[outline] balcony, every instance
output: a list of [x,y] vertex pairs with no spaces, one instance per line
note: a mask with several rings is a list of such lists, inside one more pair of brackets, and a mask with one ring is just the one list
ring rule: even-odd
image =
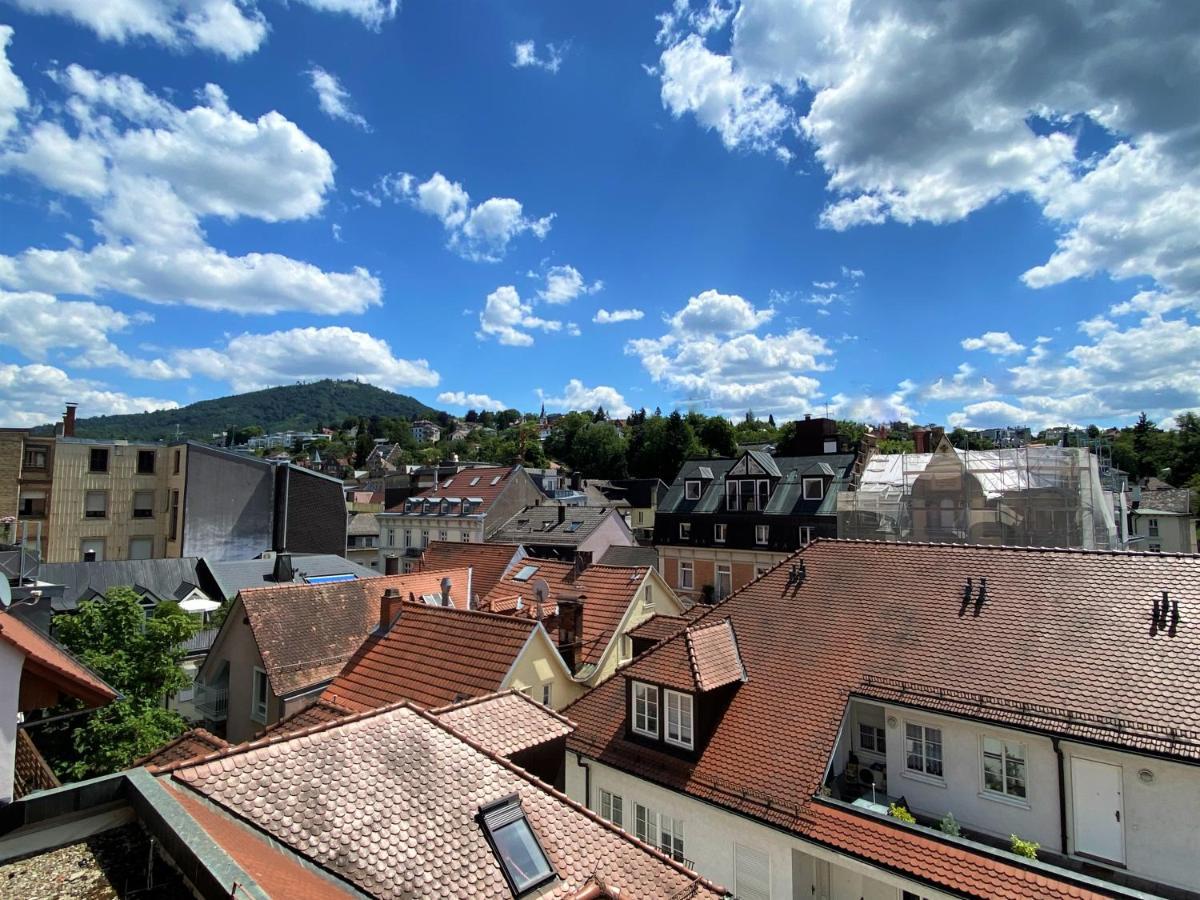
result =
[[228,689],[226,684],[208,685],[196,681],[193,703],[196,710],[207,720],[217,722],[226,720],[228,715]]
[[180,645],[187,655],[195,655],[206,653],[211,647],[220,629],[215,627],[201,630]]

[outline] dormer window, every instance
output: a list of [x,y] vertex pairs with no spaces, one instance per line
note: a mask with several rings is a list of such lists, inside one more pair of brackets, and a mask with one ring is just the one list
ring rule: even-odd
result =
[[726,531],[727,525],[719,523],[714,525],[714,543],[725,543],[726,539]]
[[656,686],[634,681],[632,685],[632,728],[635,733],[655,739],[659,738],[659,709],[658,690]]
[[824,481],[820,478],[815,478],[805,477],[803,480],[803,498],[806,500],[821,500],[824,495]]
[[685,499],[690,500],[696,500],[700,499],[701,493],[701,482],[694,480],[687,480],[685,483]]
[[694,748],[693,721],[693,695],[665,689],[666,725],[664,738],[667,743],[689,750]]
[[679,525],[679,538],[682,540],[686,540],[690,539],[690,534],[691,524],[687,522],[681,522]]
[[515,896],[520,897],[547,883],[555,877],[555,872],[528,821],[517,794],[479,810],[480,823],[487,839],[498,859],[505,877]]

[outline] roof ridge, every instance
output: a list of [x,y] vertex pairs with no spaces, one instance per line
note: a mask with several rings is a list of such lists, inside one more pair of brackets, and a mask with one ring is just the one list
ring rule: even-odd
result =
[[214,742],[221,742],[228,746],[228,742],[200,726],[196,726],[185,730],[171,740],[156,749],[150,753],[143,756],[134,761],[133,767],[145,766],[148,770],[152,770],[156,772],[163,771],[166,764],[162,767],[152,765],[146,766],[145,761],[178,745],[191,736],[196,736],[205,739],[210,739]]
[[462,609],[452,606],[431,605],[417,600],[411,601],[403,599],[404,608],[419,608],[429,612],[454,613],[466,615],[485,617],[509,623],[529,622],[521,618],[479,609]]
[[[1117,549],[1061,547],[1034,545],[978,544],[950,542],[916,541],[893,541],[865,538],[816,537],[810,542],[808,547],[821,543],[858,544],[888,547],[945,547],[992,552],[1006,551],[1071,554],[1090,556],[1131,556],[1161,558],[1185,558],[1200,559],[1200,553],[1167,552]],[[805,548],[801,548],[798,552],[802,552]]]
[[437,716],[450,712],[487,702],[509,695],[514,695],[542,711],[547,713],[573,729],[577,728],[576,723],[546,705],[539,702],[516,688],[510,688],[500,691],[495,691],[469,698],[439,707],[429,709],[430,713]]

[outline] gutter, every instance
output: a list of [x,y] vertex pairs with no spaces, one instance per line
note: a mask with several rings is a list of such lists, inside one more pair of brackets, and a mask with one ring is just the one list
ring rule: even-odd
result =
[[585,789],[585,793],[584,804],[588,809],[592,809],[591,802],[591,769],[590,764],[584,762],[582,754],[575,750],[575,757],[576,765],[584,769]]

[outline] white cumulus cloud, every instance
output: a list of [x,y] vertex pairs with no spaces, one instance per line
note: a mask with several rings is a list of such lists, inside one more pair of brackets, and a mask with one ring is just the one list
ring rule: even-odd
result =
[[7,47],[14,33],[10,26],[0,24],[0,141],[4,140],[9,131],[15,127],[17,120],[17,114],[28,106],[28,96],[23,83],[13,70],[7,55]]
[[492,337],[503,345],[524,347],[533,345],[534,340],[529,331],[538,329],[549,333],[562,330],[562,321],[543,319],[535,315],[532,303],[523,301],[513,285],[500,286],[487,296],[484,308],[479,315],[480,328],[476,335],[481,339]]
[[611,324],[629,321],[634,321],[641,320],[644,316],[644,312],[639,309],[619,309],[610,311],[601,307],[595,314],[592,321],[597,324]]
[[503,402],[492,398],[487,394],[458,391],[441,392],[437,397],[438,402],[452,406],[480,410],[500,411],[508,407]]
[[591,387],[586,387],[580,379],[571,378],[559,396],[550,396],[539,390],[545,404],[552,409],[565,411],[578,410],[594,410],[602,405],[609,415],[621,418],[628,416],[633,410],[621,394],[614,387],[602,385]]
[[309,76],[312,88],[317,95],[319,107],[324,113],[332,118],[348,122],[366,131],[371,130],[367,120],[353,109],[352,98],[337,76],[318,66],[314,66],[305,72]]
[[514,58],[512,64],[514,68],[539,68],[552,73],[557,73],[561,66],[566,49],[564,45],[549,42],[545,46],[545,55],[539,55],[535,41],[531,40],[512,43]]
[[982,350],[997,356],[1008,356],[1025,349],[1023,345],[1014,340],[1007,331],[989,331],[978,337],[967,338],[961,341],[962,348],[969,351]]
[[180,405],[173,400],[134,396],[110,389],[101,383],[72,377],[60,368],[40,363],[23,366],[0,362],[0,420],[11,426],[30,427],[56,421],[61,415],[65,402],[78,402],[84,415],[130,414],[160,409],[174,409]]
[[603,281],[596,281],[588,285],[579,270],[569,265],[552,266],[547,270],[545,287],[537,293],[540,299],[551,304],[565,304],[579,296],[594,294],[603,289]]

